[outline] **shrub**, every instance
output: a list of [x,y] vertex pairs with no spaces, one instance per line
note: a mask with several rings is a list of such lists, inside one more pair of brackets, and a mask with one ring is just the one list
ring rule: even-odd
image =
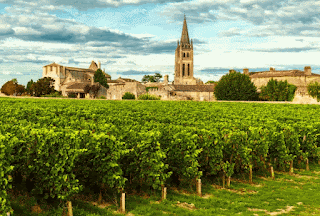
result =
[[245,101],[252,100],[250,101],[258,100],[259,98],[259,94],[257,93],[257,89],[253,82],[250,79],[248,75],[242,74],[240,72],[230,71],[231,72],[227,74],[221,77],[221,78],[217,83],[214,90],[214,94],[216,99],[219,100],[241,100]]
[[161,97],[155,96],[156,95],[151,95],[147,93],[145,94],[143,94],[138,97],[139,100],[160,100]]
[[315,83],[310,83],[307,87],[308,93],[311,97],[316,98],[319,103],[320,97],[320,86],[318,82],[313,82]]
[[158,87],[146,87],[146,89],[147,93],[149,89],[157,89],[158,91]]
[[267,84],[266,86],[262,86],[261,88],[261,92],[260,97],[262,100],[275,101],[291,101],[293,100],[295,91],[297,87],[291,84],[288,84],[287,80],[283,81],[272,80],[274,79],[272,78]]
[[77,98],[77,95],[74,93],[69,93],[68,96],[68,98]]
[[129,92],[127,92],[123,95],[122,99],[135,99],[135,95]]
[[105,96],[101,96],[100,99],[106,99],[106,97]]

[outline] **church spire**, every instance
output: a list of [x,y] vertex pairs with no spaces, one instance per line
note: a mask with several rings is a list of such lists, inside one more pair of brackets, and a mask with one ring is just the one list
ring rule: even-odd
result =
[[184,16],[183,29],[182,28],[181,43],[182,45],[189,44],[190,44],[188,33],[186,18],[185,14]]

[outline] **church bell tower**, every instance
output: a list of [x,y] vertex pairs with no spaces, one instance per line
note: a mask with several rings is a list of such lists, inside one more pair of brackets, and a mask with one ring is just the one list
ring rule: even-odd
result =
[[194,80],[193,75],[193,43],[191,38],[191,43],[190,43],[187,26],[186,18],[184,15],[184,18],[182,32],[180,42],[180,44],[178,39],[177,46],[177,47],[175,51],[175,73],[174,84],[184,85],[193,84]]

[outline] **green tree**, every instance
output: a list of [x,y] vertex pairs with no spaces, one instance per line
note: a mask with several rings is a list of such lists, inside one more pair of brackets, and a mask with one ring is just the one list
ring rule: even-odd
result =
[[257,89],[253,82],[252,83],[249,77],[250,76],[235,71],[231,71],[231,72],[221,77],[216,86],[215,85],[214,93],[217,100],[241,100],[245,101],[252,100],[250,101],[258,100],[259,98],[259,94],[257,93]]
[[163,76],[159,73],[155,73],[155,75],[144,75],[142,79],[142,82],[159,82],[162,77]]
[[206,84],[214,84],[218,82],[216,81],[212,81],[210,80],[205,83]]
[[320,99],[320,84],[317,82],[313,82],[315,83],[309,83],[307,87],[308,94],[312,97],[317,99],[318,103]]
[[30,92],[31,92],[33,96],[39,97],[42,95],[46,95],[51,94],[55,92],[56,92],[54,88],[54,84],[55,80],[50,77],[46,77],[39,79],[37,82],[32,84],[30,88]]
[[293,85],[288,83],[287,80],[283,81],[279,81],[275,80],[272,78],[267,84],[266,86],[262,86],[261,89],[260,97],[262,100],[275,101],[292,101],[295,91],[297,87]]
[[31,87],[35,82],[31,79],[27,84],[26,91],[27,93],[33,95],[33,93],[31,91]]
[[107,83],[107,78],[101,69],[98,69],[95,73],[94,78],[94,82],[98,82],[99,83],[106,88],[110,88],[109,87]]
[[94,98],[96,98],[97,95],[100,89],[101,88],[99,84],[94,84],[96,85],[86,85],[84,88],[84,92],[85,94],[90,93],[90,96]]

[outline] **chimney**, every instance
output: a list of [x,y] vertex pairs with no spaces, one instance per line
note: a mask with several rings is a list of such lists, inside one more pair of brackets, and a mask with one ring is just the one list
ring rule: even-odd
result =
[[305,66],[304,69],[305,75],[311,75],[311,67],[309,66]]
[[249,75],[249,69],[248,68],[244,68],[243,70],[243,74],[248,75]]
[[275,68],[271,67],[270,68],[270,72],[275,72]]
[[98,69],[101,69],[101,64],[99,60],[98,63]]
[[167,86],[168,82],[168,75],[165,75],[164,78],[164,84],[166,84]]

